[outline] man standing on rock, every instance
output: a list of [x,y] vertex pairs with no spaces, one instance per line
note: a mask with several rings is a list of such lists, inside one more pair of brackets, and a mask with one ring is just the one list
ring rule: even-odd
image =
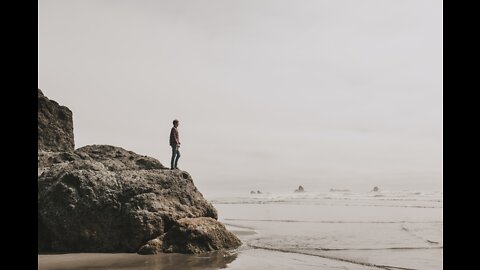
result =
[[171,130],[170,137],[170,145],[172,148],[171,167],[172,171],[174,169],[178,169],[177,164],[180,157],[179,146],[180,148],[179,134],[177,128],[179,124],[179,122],[176,118],[174,121],[173,119],[173,126]]

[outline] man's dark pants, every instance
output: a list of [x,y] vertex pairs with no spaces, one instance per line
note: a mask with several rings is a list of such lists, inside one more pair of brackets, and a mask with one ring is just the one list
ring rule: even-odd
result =
[[171,145],[172,149],[171,165],[171,169],[177,168],[178,158],[179,160],[180,156],[179,147],[175,145]]

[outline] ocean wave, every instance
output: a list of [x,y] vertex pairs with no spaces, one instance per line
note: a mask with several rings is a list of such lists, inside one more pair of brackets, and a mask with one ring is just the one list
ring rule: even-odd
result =
[[300,194],[282,194],[276,193],[254,194],[247,196],[217,197],[209,201],[214,204],[285,204],[300,205],[305,204],[330,206],[358,206],[381,207],[396,207],[419,208],[443,208],[443,196],[439,193],[399,192],[382,192],[381,194],[361,193],[317,192],[307,192]]
[[426,205],[411,205],[389,204],[355,204],[345,203],[345,204],[318,202],[311,202],[307,203],[303,202],[291,202],[265,201],[256,202],[230,201],[229,202],[223,201],[211,201],[212,204],[218,204],[216,205],[225,204],[233,204],[231,205],[238,204],[275,204],[282,203],[290,205],[303,205],[305,204],[323,206],[350,206],[373,207],[387,207],[410,208],[435,208],[442,209],[444,206]]
[[416,230],[412,228],[408,228],[407,226],[411,226],[410,224],[408,225],[405,223],[401,225],[401,230],[407,233],[416,238],[421,240],[430,245],[436,245],[440,244],[440,242],[429,239],[417,233],[416,231],[420,230],[418,229]]
[[362,261],[358,260],[345,258],[334,256],[323,254],[313,254],[307,251],[296,249],[286,249],[270,247],[257,245],[249,244],[250,247],[256,249],[262,249],[266,250],[273,251],[288,253],[293,253],[324,258],[339,261],[346,262],[358,265],[373,267],[380,269],[390,270],[394,269],[407,270],[419,270],[414,268],[409,268],[397,266],[389,265],[376,264]]
[[[434,223],[443,224],[443,221],[346,221],[324,220],[319,220],[315,221],[305,220],[281,219],[236,219],[226,218],[222,220],[231,221],[248,221],[271,222],[277,222],[300,223],[330,223],[353,224],[369,224],[373,223],[382,224],[403,224],[407,223],[418,224],[423,224]],[[239,228],[238,224],[233,226],[238,226]]]

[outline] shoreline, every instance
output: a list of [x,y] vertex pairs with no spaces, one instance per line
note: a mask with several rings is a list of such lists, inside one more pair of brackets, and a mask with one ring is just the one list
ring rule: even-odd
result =
[[[218,251],[196,255],[173,253],[163,253],[152,255],[141,255],[134,253],[62,253],[38,254],[39,270],[76,270],[99,269],[144,270],[163,269],[228,269],[232,270],[255,269],[311,269],[332,270],[343,269],[354,270],[381,269],[438,270],[443,268],[443,240],[442,236],[443,220],[440,208],[417,208],[397,206],[411,206],[410,200],[398,200],[397,196],[391,196],[391,202],[385,203],[385,198],[358,197],[347,194],[339,198],[315,198],[304,200],[280,200],[276,197],[255,203],[240,200],[235,203],[214,203],[215,208],[221,213],[218,219],[229,231],[237,236],[244,243],[239,248],[229,251]],[[443,206],[443,201],[439,196],[440,203],[425,195],[414,195],[415,204],[423,203],[427,206]],[[346,206],[341,199],[350,199],[351,203]],[[376,206],[381,201],[384,205]]]

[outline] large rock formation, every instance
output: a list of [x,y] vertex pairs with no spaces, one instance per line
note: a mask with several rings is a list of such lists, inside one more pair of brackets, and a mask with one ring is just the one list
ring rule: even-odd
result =
[[59,105],[58,103],[45,97],[40,89],[38,89],[38,146],[39,150],[52,151],[74,151],[74,142],[73,127],[72,114],[71,110],[64,106]]
[[[205,199],[195,186],[192,178],[187,172],[178,170],[169,170],[154,158],[140,155],[115,146],[103,145],[90,145],[75,150],[67,151],[51,151],[51,149],[63,149],[64,145],[57,148],[51,146],[50,151],[39,150],[38,161],[38,245],[39,251],[78,252],[137,252],[145,254],[159,252],[172,252],[195,253],[238,247],[241,243],[234,235],[225,230],[224,226],[217,221],[217,213],[214,207]],[[201,232],[190,235],[179,236],[179,226],[185,225],[188,229],[183,231],[193,232],[190,223],[195,223],[203,228]],[[161,242],[162,248],[147,248]],[[39,141],[45,141],[39,132]],[[54,119],[54,123],[62,123]]]

